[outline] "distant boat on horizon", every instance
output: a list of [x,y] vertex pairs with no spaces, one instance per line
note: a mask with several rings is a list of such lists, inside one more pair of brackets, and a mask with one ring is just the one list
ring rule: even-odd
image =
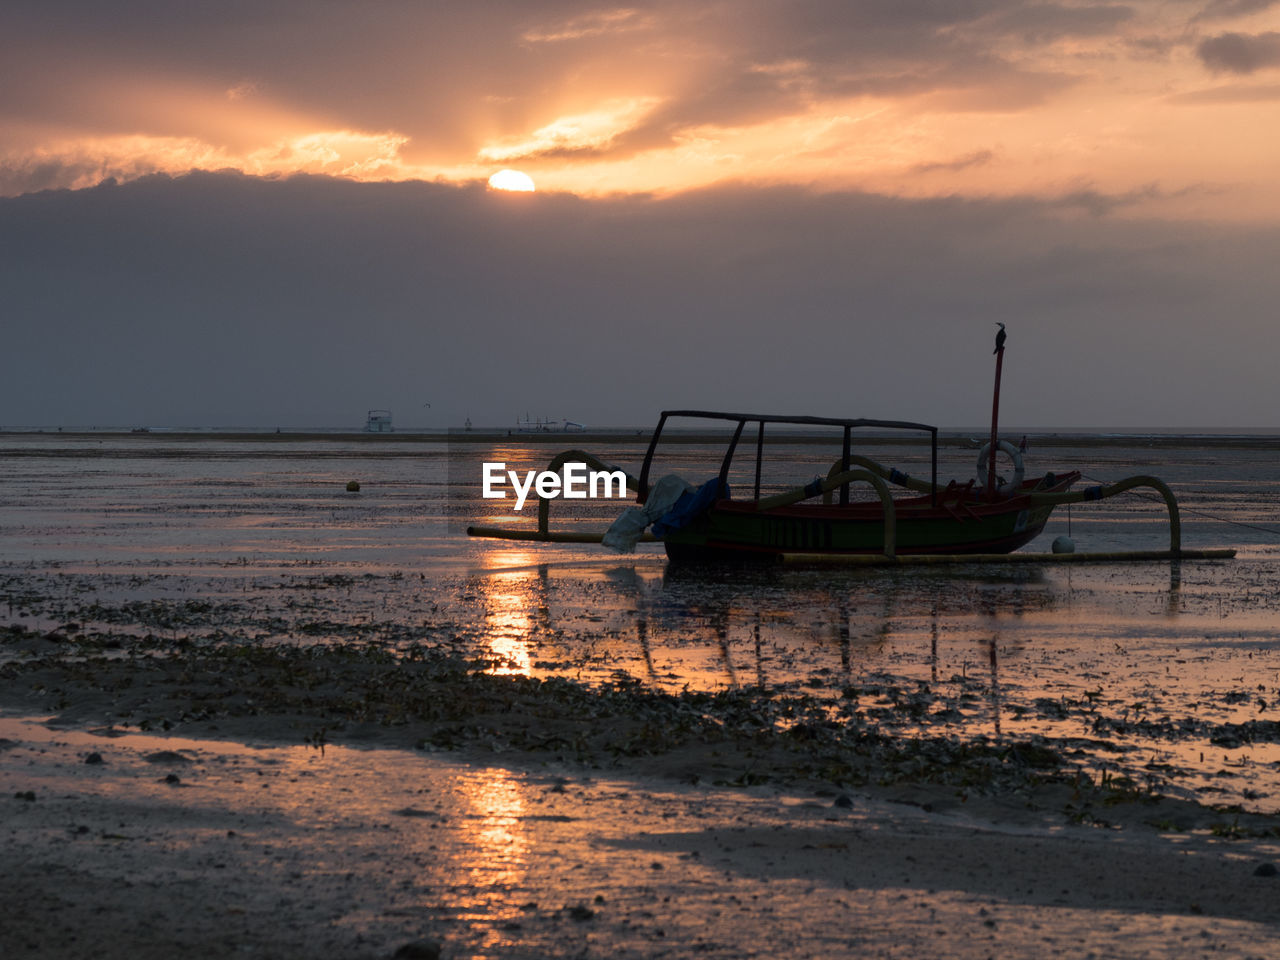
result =
[[523,418],[517,416],[517,433],[582,432],[586,430],[586,424],[562,418],[534,418],[526,414]]

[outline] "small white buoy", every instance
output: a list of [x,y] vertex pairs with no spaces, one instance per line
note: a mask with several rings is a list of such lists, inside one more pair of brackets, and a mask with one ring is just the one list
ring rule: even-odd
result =
[[1070,537],[1063,535],[1059,535],[1052,543],[1051,549],[1053,553],[1075,553],[1075,543]]

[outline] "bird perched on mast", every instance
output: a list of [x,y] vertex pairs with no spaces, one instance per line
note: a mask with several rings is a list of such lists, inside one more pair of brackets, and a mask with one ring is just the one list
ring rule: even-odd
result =
[[1005,324],[1001,322],[996,322],[1000,329],[996,335],[995,344],[995,348],[993,354],[999,353],[1004,347],[1007,335],[1005,329]]

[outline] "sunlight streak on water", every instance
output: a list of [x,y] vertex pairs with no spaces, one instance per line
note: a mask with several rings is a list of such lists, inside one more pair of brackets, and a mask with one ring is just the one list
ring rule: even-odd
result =
[[529,603],[528,581],[535,579],[534,575],[524,572],[496,572],[485,579],[485,599],[483,631],[487,637],[489,649],[493,661],[487,672],[499,675],[530,676],[532,664],[529,649],[536,628],[529,611],[539,609]]
[[495,767],[478,770],[471,776],[459,778],[456,788],[469,812],[462,815],[463,842],[473,851],[467,868],[467,880],[480,894],[484,907],[470,919],[492,918],[488,908],[492,899],[499,903],[509,891],[519,887],[527,875],[529,840],[522,819],[526,812],[525,785],[509,772]]

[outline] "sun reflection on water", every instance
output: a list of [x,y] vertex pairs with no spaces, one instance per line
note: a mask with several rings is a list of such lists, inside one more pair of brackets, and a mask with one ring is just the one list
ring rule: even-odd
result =
[[463,839],[472,851],[483,851],[484,855],[471,860],[467,880],[482,890],[507,890],[521,885],[529,868],[529,836],[524,825],[526,802],[521,782],[502,768],[478,768],[474,776],[461,778],[457,782],[457,790],[471,811],[462,822]]
[[[524,569],[494,572],[482,579],[485,598],[483,626],[486,643],[494,661],[487,672],[499,675],[531,676],[530,640],[536,629],[531,613],[539,602],[536,598],[536,591],[545,579],[545,568],[541,573]],[[505,559],[522,566],[533,561],[531,554],[508,555]]]

